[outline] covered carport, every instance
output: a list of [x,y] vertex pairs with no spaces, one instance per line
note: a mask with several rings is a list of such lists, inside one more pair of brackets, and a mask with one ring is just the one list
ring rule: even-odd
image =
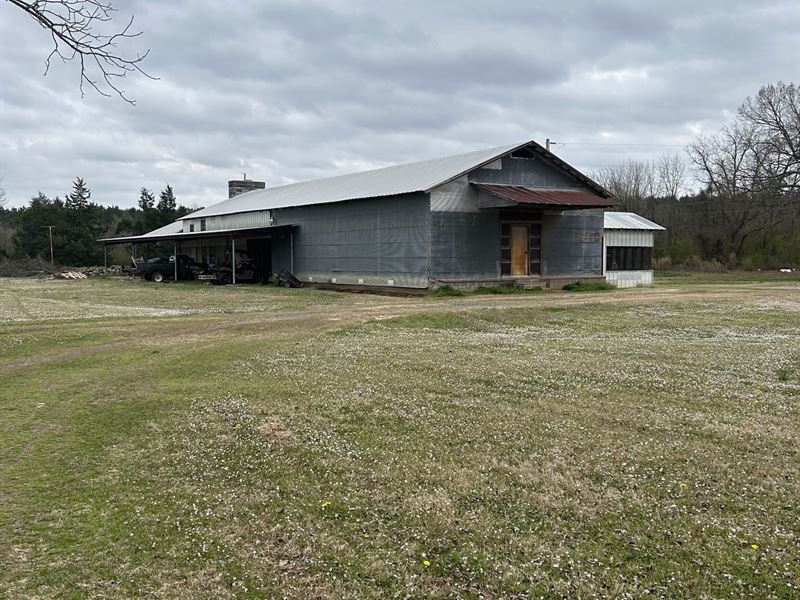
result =
[[[108,247],[114,245],[129,245],[132,259],[140,254],[142,247],[149,248],[156,244],[171,244],[172,256],[176,257],[172,262],[173,266],[173,278],[176,282],[179,278],[177,256],[187,254],[195,261],[207,267],[223,262],[227,254],[231,260],[233,283],[236,283],[236,260],[237,252],[244,253],[254,260],[259,268],[267,272],[272,272],[273,240],[276,235],[293,240],[292,225],[287,225],[183,232],[183,222],[178,221],[143,235],[99,239],[104,246],[104,267],[108,267]],[[293,255],[293,243],[290,242],[290,250]]]

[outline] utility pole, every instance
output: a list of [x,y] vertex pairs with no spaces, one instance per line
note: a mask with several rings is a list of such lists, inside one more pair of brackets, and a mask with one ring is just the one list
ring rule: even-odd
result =
[[47,226],[43,226],[41,227],[48,228],[49,232],[50,255],[51,268],[52,267],[54,267],[54,263],[53,242],[52,231],[55,226],[49,225]]
[[557,145],[558,143],[554,141],[550,141],[552,140],[550,138],[546,138],[546,150],[549,152],[551,149],[551,145]]

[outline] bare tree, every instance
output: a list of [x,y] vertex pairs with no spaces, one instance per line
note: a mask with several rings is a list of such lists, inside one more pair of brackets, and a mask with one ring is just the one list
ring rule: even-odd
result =
[[84,86],[88,85],[100,94],[108,97],[114,92],[127,102],[136,104],[119,86],[120,80],[135,71],[151,79],[155,79],[143,70],[141,64],[150,51],[130,56],[119,54],[118,43],[140,36],[141,32],[132,29],[134,19],[133,15],[122,28],[108,33],[107,29],[115,10],[107,0],[5,0],[29,15],[50,34],[54,47],[45,61],[45,76],[49,70],[53,58],[57,57],[66,62],[77,59],[80,64],[80,92],[84,96]]
[[748,97],[738,110],[738,120],[751,126],[755,133],[752,139],[753,160],[747,165],[755,187],[762,190],[785,191],[791,189],[800,189],[800,90],[795,83],[786,84],[780,82],[762,87],[754,98]]
[[686,168],[685,163],[678,154],[663,154],[657,158],[654,164],[654,176],[656,180],[655,188],[659,196],[670,198],[677,198],[679,194],[683,191],[685,186]]
[[627,210],[636,211],[642,200],[653,196],[655,191],[655,184],[653,163],[628,159],[620,163],[606,166],[594,172],[592,177],[595,179],[621,201],[623,207]]
[[724,126],[715,134],[702,134],[687,148],[687,152],[696,169],[701,180],[707,187],[711,193],[727,199],[751,192],[754,174],[753,169],[758,160],[754,153],[756,132],[752,126],[739,120]]
[[709,193],[719,204],[719,224],[722,230],[727,232],[728,242],[735,255],[739,255],[746,240],[755,233],[767,231],[781,221],[785,199],[776,187],[765,187],[765,182],[774,181],[775,165],[769,163],[763,148],[764,131],[761,126],[748,120],[740,118],[721,128],[717,134],[702,135],[686,149]]
[[[8,201],[6,197],[6,193],[0,184],[0,208],[0,210],[4,208]],[[2,183],[2,179],[0,179],[0,183],[1,185]]]

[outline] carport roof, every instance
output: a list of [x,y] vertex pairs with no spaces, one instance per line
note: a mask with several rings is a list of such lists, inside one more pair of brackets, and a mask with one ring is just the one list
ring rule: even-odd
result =
[[273,232],[277,230],[290,228],[291,225],[264,226],[251,228],[234,228],[188,232],[182,232],[182,221],[176,221],[168,225],[143,235],[100,239],[99,241],[105,244],[111,244],[153,242],[173,240],[196,239],[203,239],[217,237],[226,237],[233,234],[239,237],[243,235],[258,235]]

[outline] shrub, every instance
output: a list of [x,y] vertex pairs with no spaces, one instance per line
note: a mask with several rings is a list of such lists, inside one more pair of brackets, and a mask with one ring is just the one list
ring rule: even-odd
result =
[[565,285],[562,289],[568,291],[583,292],[613,290],[617,288],[614,285],[606,281],[594,281],[590,282],[576,282]]
[[779,381],[784,382],[788,382],[792,380],[794,375],[793,369],[789,367],[784,366],[777,369],[777,377]]
[[448,285],[444,285],[437,288],[431,295],[434,297],[444,297],[463,296],[464,292],[460,290],[456,289]]
[[660,271],[669,271],[672,267],[672,260],[670,256],[663,256],[652,260],[652,269]]

